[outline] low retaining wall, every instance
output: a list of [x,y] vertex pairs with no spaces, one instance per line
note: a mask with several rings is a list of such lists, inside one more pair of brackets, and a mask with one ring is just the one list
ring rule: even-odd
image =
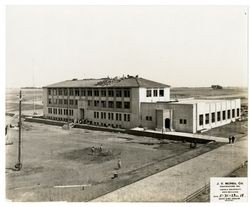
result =
[[[119,133],[126,133],[131,135],[140,136],[150,137],[160,139],[167,139],[176,141],[193,142],[194,140],[198,143],[204,144],[215,140],[204,139],[188,137],[175,135],[172,135],[157,133],[143,131],[139,131],[127,129],[105,128],[107,127],[94,126],[82,124],[76,124],[75,123],[74,128],[79,128],[92,130],[105,131]],[[62,126],[66,123],[60,121],[52,120],[37,118],[26,118],[25,121],[29,122],[33,122],[46,124],[51,125]]]
[[34,118],[25,118],[26,123],[27,122],[31,122],[40,123],[51,125],[62,126],[66,123],[63,122],[51,120],[46,119]]
[[176,135],[172,135],[157,133],[142,131],[130,130],[126,130],[126,133],[133,135],[139,136],[154,137],[152,138],[163,139],[167,139],[177,141],[191,142],[196,141],[196,143],[199,143],[204,144],[215,140],[204,139],[188,137]]

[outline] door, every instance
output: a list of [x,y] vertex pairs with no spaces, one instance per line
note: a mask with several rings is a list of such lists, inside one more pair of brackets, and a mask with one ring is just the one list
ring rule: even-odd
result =
[[171,119],[167,118],[165,120],[165,128],[171,129],[170,128],[170,120]]
[[84,119],[84,109],[80,109],[80,119]]

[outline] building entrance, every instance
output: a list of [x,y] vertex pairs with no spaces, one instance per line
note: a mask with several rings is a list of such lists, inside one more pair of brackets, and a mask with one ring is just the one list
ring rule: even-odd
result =
[[84,119],[84,109],[80,109],[80,119]]
[[165,120],[165,128],[168,129],[166,128],[170,129],[170,120],[171,119],[167,118]]

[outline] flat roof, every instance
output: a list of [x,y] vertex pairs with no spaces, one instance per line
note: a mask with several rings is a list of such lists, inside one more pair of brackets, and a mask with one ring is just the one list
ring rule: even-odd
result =
[[178,100],[178,102],[171,102],[171,104],[190,104],[205,103],[219,103],[228,101],[239,100],[237,99],[186,99],[184,100]]

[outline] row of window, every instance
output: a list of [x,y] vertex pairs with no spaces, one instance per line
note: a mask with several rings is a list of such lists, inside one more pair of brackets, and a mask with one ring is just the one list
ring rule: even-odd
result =
[[63,105],[68,105],[69,102],[69,105],[73,105],[71,106],[76,105],[77,107],[78,103],[78,100],[68,99],[70,100],[66,99],[53,99],[49,98],[48,100],[48,104]]
[[125,90],[117,89],[79,89],[48,89],[48,95],[62,95],[67,96],[69,93],[69,96],[100,96],[105,97],[107,96],[112,97],[116,96],[117,97],[130,97],[130,89],[123,89]]
[[146,92],[146,97],[152,97],[153,94],[153,97],[159,97],[157,96],[164,97],[164,89],[159,89],[161,90],[155,89],[151,90],[153,89],[147,89]]
[[105,108],[119,108],[130,109],[130,102],[125,102],[119,101],[113,102],[115,101],[105,101],[93,100],[95,101],[91,100],[88,100],[88,106],[100,107]]
[[180,119],[179,122],[181,124],[187,124],[187,120],[185,119]]
[[55,108],[51,109],[53,108],[48,108],[48,113],[51,114],[53,114],[66,115],[73,116],[74,115],[74,111],[70,109],[62,109],[58,108],[60,109]]
[[146,116],[146,120],[148,121],[152,121],[152,116]]
[[[224,112],[223,110],[221,114],[221,111],[217,112],[217,121],[226,120],[226,110],[224,110]],[[227,119],[234,118],[235,118],[235,109],[232,109],[232,111],[231,110],[227,110]],[[205,116],[205,124],[209,124],[210,122],[210,117],[209,113],[206,113]],[[205,115],[201,114],[199,116],[199,125],[203,125],[204,124],[203,119],[204,121],[204,116]],[[211,115],[211,123],[214,123],[216,119],[215,116],[215,112],[212,112]],[[236,114],[237,112],[236,117],[239,117],[240,113],[240,109],[238,108],[237,107]],[[231,117],[231,112],[232,112],[232,116]]]
[[123,120],[122,119],[122,114],[120,113],[103,112],[96,112],[95,110],[94,114],[94,118],[99,119],[104,119],[113,120],[120,121],[125,121],[129,122],[130,120],[130,114],[123,114]]

